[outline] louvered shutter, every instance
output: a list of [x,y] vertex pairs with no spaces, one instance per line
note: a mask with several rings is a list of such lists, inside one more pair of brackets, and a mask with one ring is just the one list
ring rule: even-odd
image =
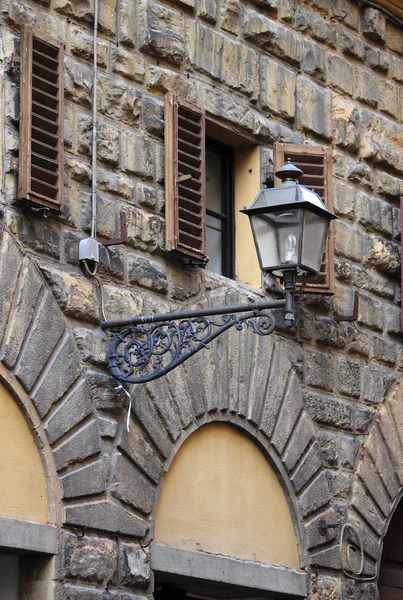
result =
[[19,177],[19,197],[60,212],[62,203],[63,158],[63,69],[64,47],[63,43],[39,32],[24,24],[22,29],[21,42],[20,129]]
[[206,259],[205,252],[205,119],[204,110],[189,102],[177,97],[172,93],[167,93],[165,101],[165,183],[166,247],[170,250],[175,250],[190,258],[204,262]]
[[[323,200],[328,210],[333,211],[332,156],[330,149],[318,146],[309,146],[289,144],[276,144],[274,156],[275,170],[279,169],[290,158],[292,163],[299,167],[304,173],[299,182],[306,187],[315,191]],[[297,285],[298,289],[311,293],[334,294],[334,253],[333,230],[331,223],[320,272],[316,278],[308,277],[299,279]],[[275,186],[280,185],[281,181],[275,177]]]

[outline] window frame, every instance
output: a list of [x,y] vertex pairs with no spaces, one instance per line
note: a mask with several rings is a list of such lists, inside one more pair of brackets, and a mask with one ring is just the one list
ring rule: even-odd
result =
[[[207,208],[207,200],[205,211],[207,216],[213,216],[221,221],[222,225],[221,264],[222,275],[233,280],[235,276],[235,205],[234,182],[234,155],[233,148],[206,136],[205,141],[206,152],[210,150],[220,155],[222,160],[221,165],[221,213],[216,213]],[[208,175],[206,160],[205,172],[206,180]],[[208,270],[208,261],[205,268]]]

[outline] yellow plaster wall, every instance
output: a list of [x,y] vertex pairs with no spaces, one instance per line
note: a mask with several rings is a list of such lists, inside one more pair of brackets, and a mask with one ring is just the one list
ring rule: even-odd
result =
[[236,280],[258,290],[261,286],[261,273],[249,222],[249,218],[245,215],[239,212],[245,206],[249,208],[262,186],[261,182],[260,165],[260,146],[254,146],[252,147],[238,148],[234,151],[235,193],[235,262]]
[[257,446],[247,437],[236,429],[225,424],[210,424],[200,428],[188,438],[179,450],[164,478],[155,521],[155,540],[173,546],[221,554],[237,558],[293,568],[299,567],[296,539],[286,498],[275,473]]
[[39,452],[26,422],[18,406],[6,388],[0,384],[0,422],[1,426],[0,445],[0,516],[34,521],[42,523],[48,523],[48,512],[46,486],[46,480]]

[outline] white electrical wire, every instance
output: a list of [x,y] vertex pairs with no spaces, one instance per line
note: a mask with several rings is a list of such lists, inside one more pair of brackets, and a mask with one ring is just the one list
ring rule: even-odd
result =
[[115,390],[119,392],[123,391],[127,396],[129,400],[128,405],[128,409],[126,421],[126,428],[129,433],[130,427],[130,421],[132,402],[132,398],[130,394],[123,386],[120,382],[117,382],[117,387],[116,385]]
[[[340,539],[340,560],[343,573],[349,578],[359,582],[370,582],[378,578],[377,563],[375,569],[375,575],[369,577],[361,576],[364,568],[364,550],[361,538],[357,529],[347,522],[342,527]],[[353,531],[359,542],[360,558],[360,565],[358,570],[353,568],[351,557],[351,551],[355,549],[353,545],[349,544],[348,543],[345,554],[344,552],[346,541],[346,532],[349,530]],[[346,556],[347,565],[346,566],[344,556]]]

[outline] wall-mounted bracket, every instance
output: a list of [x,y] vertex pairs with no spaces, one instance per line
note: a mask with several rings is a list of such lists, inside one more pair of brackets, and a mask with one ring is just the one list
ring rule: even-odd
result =
[[354,303],[353,314],[350,316],[336,316],[334,317],[334,321],[341,322],[352,322],[357,321],[358,317],[359,303],[359,292],[355,290]]
[[127,226],[126,213],[122,211],[121,213],[120,211],[120,236],[121,237],[112,239],[102,242],[103,246],[119,245],[127,242]]
[[319,522],[318,527],[320,535],[325,536],[328,529],[335,529],[340,527],[340,523],[335,523],[329,524],[323,519],[322,518]]

